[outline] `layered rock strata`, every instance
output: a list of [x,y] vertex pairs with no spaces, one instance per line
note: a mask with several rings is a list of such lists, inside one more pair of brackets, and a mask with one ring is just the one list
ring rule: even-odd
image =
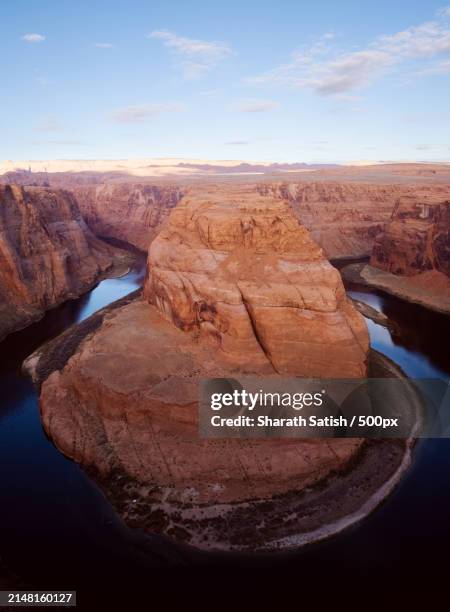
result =
[[[410,184],[392,183],[392,176],[382,174],[379,179],[372,178],[372,182],[349,182],[343,174],[341,183],[325,175],[314,182],[310,173],[301,180],[297,178],[287,181],[266,182],[266,177],[251,185],[259,194],[271,195],[289,202],[297,218],[310,232],[315,242],[324,249],[325,254],[329,259],[370,257],[375,238],[389,221],[398,198],[407,198],[416,203],[429,200],[442,201],[450,197],[450,187],[445,184],[413,184],[413,175]],[[75,193],[84,217],[90,228],[97,236],[126,242],[142,250],[146,250],[165,222],[170,212],[186,194],[200,193],[211,184],[212,178],[204,177],[201,183],[178,176],[164,179],[143,179],[140,183],[136,178],[118,175],[57,173],[40,175],[24,172],[21,180],[35,182],[41,179],[42,183],[70,188]],[[220,187],[226,191],[231,186],[228,181]],[[234,177],[234,184],[243,181],[241,177]],[[386,182],[379,184],[383,176]],[[21,173],[16,173],[19,181]]]
[[98,236],[119,240],[130,244],[143,251],[147,251],[149,245],[170,213],[182,196],[182,190],[178,187],[149,185],[136,183],[112,183],[93,186],[74,188],[84,219],[94,233]]
[[271,193],[290,202],[297,217],[304,226],[310,230],[312,238],[321,246],[329,259],[348,258],[359,258],[371,255],[374,240],[390,219],[398,198],[406,197],[413,203],[419,203],[424,200],[440,200],[450,196],[450,188],[445,185],[422,186],[416,185],[350,183],[324,182],[287,183],[268,185],[261,184],[258,188],[261,193]]
[[73,194],[62,190],[53,191],[42,188],[22,188],[12,185],[0,186],[0,338],[40,317],[48,309],[66,300],[77,297],[87,290],[113,265],[118,252],[96,238],[85,224]]
[[[133,505],[147,517],[142,526],[203,547],[232,546],[239,520],[229,534],[219,527],[232,507],[246,512],[268,500],[277,506],[278,501],[351,466],[363,443],[357,439],[300,440],[266,439],[207,440],[198,437],[198,382],[203,378],[241,374],[355,377],[366,375],[368,336],[364,321],[347,299],[338,273],[330,264],[286,204],[277,199],[256,195],[253,188],[223,189],[213,188],[202,195],[184,197],[151,247],[144,296],[126,305],[103,311],[101,323],[73,330],[77,348],[68,352],[63,365],[59,351],[58,365],[41,386],[41,410],[44,427],[61,450],[89,469],[121,499],[120,511],[133,525]],[[263,523],[252,526],[253,537],[276,538],[283,532],[283,521],[276,520],[276,529],[262,537]],[[46,369],[38,364],[40,357],[32,359],[34,372]],[[75,346],[66,336],[62,345]],[[55,362],[51,355],[46,355],[47,363]]]
[[450,277],[450,200],[439,202],[430,201],[425,199],[418,203],[411,198],[402,198],[397,202],[390,220],[375,240],[370,263],[373,266],[398,275],[413,276],[426,271],[434,270]]
[[240,365],[257,362],[270,365],[274,372],[310,376],[364,376],[368,343],[367,331],[362,319],[347,298],[338,271],[330,265],[305,228],[299,224],[287,204],[273,198],[254,194],[249,187],[226,192],[217,187],[209,192],[186,196],[173,212],[168,223],[150,247],[147,279],[144,294],[163,316],[181,329],[196,332],[205,338],[233,364]]
[[443,313],[450,313],[450,200],[436,201],[430,196],[418,202],[411,198],[402,198],[397,202],[390,221],[386,225],[383,231],[377,236],[373,249],[370,265],[360,265],[348,266],[342,273],[348,280],[369,285],[406,300]]

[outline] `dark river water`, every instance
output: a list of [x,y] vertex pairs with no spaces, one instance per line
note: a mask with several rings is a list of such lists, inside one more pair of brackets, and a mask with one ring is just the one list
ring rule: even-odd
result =
[[[127,609],[139,602],[143,608],[156,610],[191,609],[287,609],[294,602],[305,609],[372,609],[383,605],[384,609],[448,603],[450,592],[448,572],[450,552],[450,440],[421,440],[415,448],[413,465],[393,494],[366,520],[331,539],[298,552],[269,555],[210,555],[181,549],[158,537],[147,537],[124,526],[100,491],[76,465],[59,453],[41,429],[37,397],[31,382],[20,374],[22,360],[44,341],[140,286],[143,278],[143,265],[120,279],[105,280],[85,296],[48,313],[41,321],[7,338],[0,346],[0,559],[31,588],[77,590],[79,606],[84,609]],[[352,295],[388,315],[399,327],[395,334],[368,320],[372,346],[397,362],[410,377],[449,379],[450,373],[450,318],[358,286],[347,287]]]

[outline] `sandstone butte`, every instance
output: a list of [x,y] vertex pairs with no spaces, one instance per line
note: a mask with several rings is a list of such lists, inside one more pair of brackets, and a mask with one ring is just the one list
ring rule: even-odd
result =
[[236,508],[300,491],[349,466],[363,443],[359,439],[299,440],[265,439],[199,439],[197,428],[198,379],[232,374],[287,375],[326,377],[357,377],[365,375],[369,343],[365,321],[347,298],[339,273],[328,262],[321,251],[284,201],[257,193],[253,187],[212,187],[185,197],[172,212],[167,223],[150,247],[144,297],[104,313],[102,324],[96,331],[87,334],[62,368],[51,373],[41,386],[41,415],[46,431],[64,453],[93,471],[109,492],[116,485],[115,500],[126,520],[141,506],[150,517],[143,527],[205,546],[211,524],[200,528],[181,518],[184,511],[223,521],[226,505]]
[[119,252],[97,239],[84,222],[73,193],[62,190],[51,190],[43,188],[23,188],[13,185],[0,186],[0,339],[9,333],[18,329],[41,317],[46,310],[69,299],[77,297],[88,290],[113,264]]

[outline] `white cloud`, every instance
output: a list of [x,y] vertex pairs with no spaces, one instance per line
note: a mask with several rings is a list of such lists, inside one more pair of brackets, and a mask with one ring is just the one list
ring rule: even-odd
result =
[[279,103],[274,101],[268,100],[247,100],[239,103],[232,108],[238,112],[255,113],[264,112],[272,110],[278,107]]
[[450,53],[450,26],[445,19],[450,10],[444,13],[440,12],[435,20],[411,27],[391,35],[383,35],[376,38],[364,48],[349,52],[336,52],[328,43],[329,36],[326,34],[313,44],[294,53],[290,62],[279,66],[258,76],[246,79],[247,83],[255,85],[271,85],[308,88],[322,96],[343,94],[367,86],[378,78],[401,64],[413,61],[428,60],[438,55]]
[[37,43],[45,41],[46,37],[43,35],[36,33],[29,33],[25,34],[21,37],[25,42],[32,43]]
[[231,48],[225,43],[214,41],[208,41],[178,36],[177,34],[167,30],[154,31],[147,35],[147,38],[153,38],[161,40],[165,46],[171,50],[174,54],[180,58],[180,65],[185,78],[190,79],[196,79],[201,77],[214,68],[224,59],[232,53]]
[[111,43],[105,42],[95,42],[94,45],[96,48],[107,49],[113,48],[115,46]]
[[115,110],[112,114],[112,117],[115,122],[122,123],[141,123],[146,121],[159,114],[166,112],[182,112],[184,108],[183,104],[173,103],[166,103],[163,104],[134,105]]
[[229,145],[234,145],[232,146],[239,145],[248,145],[249,143],[249,141],[241,140],[235,140],[233,141],[229,141],[224,144]]

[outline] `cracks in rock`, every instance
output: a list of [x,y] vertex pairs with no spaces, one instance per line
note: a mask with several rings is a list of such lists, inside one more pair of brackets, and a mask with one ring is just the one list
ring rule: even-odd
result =
[[272,360],[269,352],[264,345],[257,328],[256,323],[254,319],[251,311],[251,307],[246,300],[243,294],[241,289],[237,283],[236,286],[241,296],[241,299],[248,316],[251,327],[255,338],[258,344],[275,372],[279,375],[279,373]]

